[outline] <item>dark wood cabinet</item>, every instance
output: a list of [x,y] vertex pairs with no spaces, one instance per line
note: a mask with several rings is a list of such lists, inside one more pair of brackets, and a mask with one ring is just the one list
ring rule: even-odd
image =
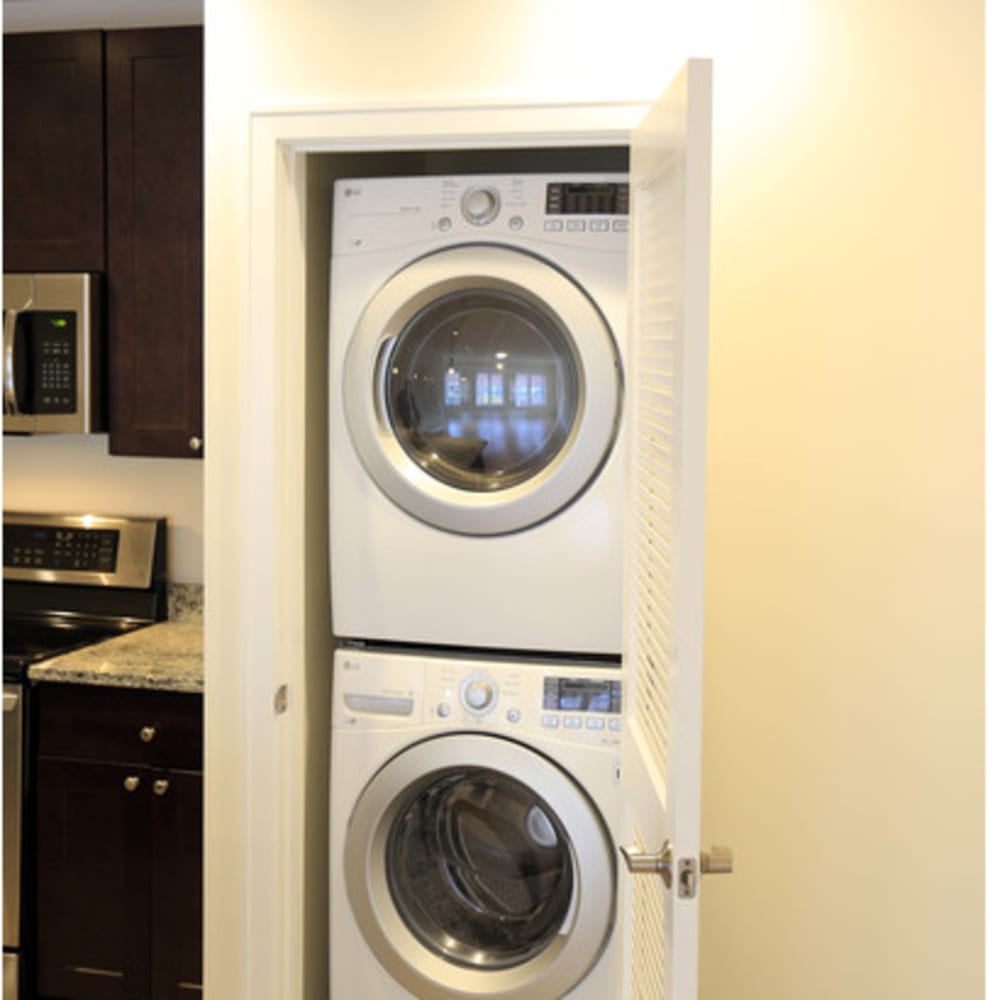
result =
[[3,256],[6,271],[103,271],[105,264],[105,198],[103,36],[99,30],[4,36],[3,148]]
[[200,993],[202,958],[202,703],[197,695],[42,684],[37,692],[35,919],[35,993],[46,1000],[171,1000]]
[[106,38],[109,359],[110,451],[116,454],[188,457],[200,454],[202,437],[203,167],[202,33],[199,27],[109,32]]
[[203,31],[198,27],[5,35],[4,39],[4,266],[7,271],[96,271],[106,275],[109,445],[112,454],[160,457],[200,457],[203,449]]

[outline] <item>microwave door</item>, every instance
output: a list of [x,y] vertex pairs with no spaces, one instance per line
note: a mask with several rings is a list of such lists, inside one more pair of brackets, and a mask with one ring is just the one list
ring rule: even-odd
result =
[[101,380],[92,365],[99,317],[90,275],[4,275],[3,373],[4,433],[26,434],[49,432],[79,433],[103,429],[102,422],[92,415],[101,412],[99,395],[95,398],[95,389],[100,390]]

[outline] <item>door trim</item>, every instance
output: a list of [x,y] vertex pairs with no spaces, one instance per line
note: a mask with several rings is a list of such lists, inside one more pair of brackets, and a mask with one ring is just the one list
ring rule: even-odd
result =
[[[257,107],[224,151],[207,144],[209,191],[220,189],[213,172],[226,169],[226,192],[235,207],[221,208],[226,225],[206,227],[206,250],[210,268],[206,291],[206,341],[206,429],[212,441],[205,458],[205,584],[211,597],[205,620],[206,747],[205,992],[240,1000],[287,1000],[314,995],[324,980],[328,922],[325,880],[310,873],[326,870],[326,770],[315,763],[328,702],[316,694],[316,656],[330,655],[327,560],[318,539],[326,539],[325,485],[308,472],[326,459],[310,429],[310,400],[326,379],[316,368],[317,346],[326,332],[307,327],[306,257],[324,250],[309,243],[307,157],[313,153],[626,145],[648,101],[610,103],[362,105],[317,108]],[[275,691],[287,690],[287,710],[275,713]],[[211,103],[207,109],[209,135],[215,122]],[[230,162],[250,168],[229,172]],[[322,303],[308,303],[322,315]]]

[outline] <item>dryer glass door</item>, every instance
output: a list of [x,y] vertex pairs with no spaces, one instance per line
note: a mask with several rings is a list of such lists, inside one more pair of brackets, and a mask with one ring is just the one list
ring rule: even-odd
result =
[[504,534],[542,522],[571,503],[601,471],[616,440],[622,396],[620,357],[611,330],[593,300],[565,274],[538,258],[510,248],[477,245],[452,248],[428,255],[402,269],[377,291],[360,317],[349,343],[339,389],[352,442],[368,473],[390,499],[410,515],[451,532],[479,535]]
[[443,296],[417,314],[395,340],[386,375],[387,412],[393,431],[412,461],[441,482],[468,491],[490,491],[508,488],[538,475],[564,447],[574,427],[579,405],[578,357],[566,335],[554,319],[523,298],[496,289],[460,291]]

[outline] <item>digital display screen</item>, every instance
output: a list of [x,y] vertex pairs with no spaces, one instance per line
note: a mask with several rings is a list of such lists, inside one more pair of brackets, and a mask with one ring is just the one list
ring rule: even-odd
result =
[[573,215],[627,215],[629,210],[629,185],[625,183],[584,182],[582,183],[548,183],[546,193],[546,214]]
[[619,714],[621,710],[621,681],[580,678],[547,677],[544,682],[543,709],[549,711],[569,711]]

